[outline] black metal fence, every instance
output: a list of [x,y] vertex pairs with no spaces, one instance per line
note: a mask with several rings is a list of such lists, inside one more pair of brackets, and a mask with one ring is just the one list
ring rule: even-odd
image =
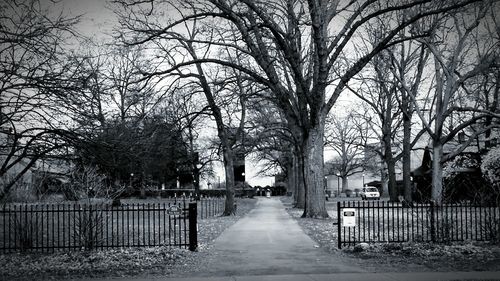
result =
[[204,219],[217,216],[222,214],[224,210],[225,206],[225,197],[203,197],[197,202],[199,202],[198,209],[198,218],[200,219]]
[[53,251],[57,249],[66,250],[84,250],[122,247],[176,246],[194,250],[197,246],[197,220],[220,214],[224,208],[224,198],[202,198],[198,203],[187,198],[180,199],[176,198],[160,203],[150,203],[124,204],[115,207],[109,204],[5,204],[0,209],[0,251],[4,252],[23,251]]
[[[224,210],[225,206],[225,197],[207,197],[201,196],[198,201],[198,219],[205,219],[217,216],[222,214]],[[191,196],[180,196],[178,197],[172,197],[162,198],[161,201],[162,203],[179,204],[186,204],[190,202],[194,202],[195,198]]]
[[[401,203],[383,202],[337,202],[337,214],[339,219],[338,232],[338,248],[362,242],[370,243],[377,242],[406,242],[411,241],[444,243],[458,241],[500,241],[500,212],[498,206],[481,206],[468,203],[447,204],[440,206],[432,204],[416,204],[411,207],[403,207]],[[343,225],[348,219],[344,215],[354,215],[355,226],[349,227]],[[343,212],[347,210],[355,212]]]

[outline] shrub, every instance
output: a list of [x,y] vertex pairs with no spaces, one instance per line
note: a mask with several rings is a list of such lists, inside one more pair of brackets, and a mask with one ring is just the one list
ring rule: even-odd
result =
[[436,223],[437,227],[436,232],[436,240],[445,244],[450,244],[453,240],[453,235],[454,225],[456,225],[456,221],[453,220],[449,218],[439,218]]
[[75,213],[73,218],[75,227],[73,233],[73,238],[80,246],[82,250],[91,250],[96,248],[100,244],[104,229],[104,214],[101,208],[97,205],[81,205],[79,212]]
[[22,211],[18,213],[20,215],[12,216],[10,218],[12,227],[10,231],[15,242],[14,242],[21,251],[26,251],[35,247],[38,236],[42,235],[41,227],[40,222],[41,224],[42,219],[37,219],[38,214],[28,214]]

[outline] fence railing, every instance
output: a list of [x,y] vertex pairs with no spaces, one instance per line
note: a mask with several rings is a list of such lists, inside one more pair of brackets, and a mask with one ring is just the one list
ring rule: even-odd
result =
[[197,246],[197,219],[202,219],[221,214],[224,208],[224,198],[203,198],[197,202],[193,201],[189,198],[176,198],[159,203],[151,203],[123,204],[119,207],[107,204],[6,204],[0,207],[0,252],[25,251],[84,250],[118,247],[132,247],[173,246],[187,248],[194,250]]
[[225,206],[225,197],[203,197],[197,202],[199,202],[198,209],[198,218],[200,219],[204,219],[217,216],[222,214],[224,210]]
[[[225,206],[225,197],[204,197],[202,195],[198,201],[198,219],[204,219],[221,215],[223,213]],[[162,198],[160,202],[164,202],[174,204],[186,204],[190,202],[194,202],[195,201],[194,197],[184,196],[177,197],[172,197]]]
[[[364,242],[368,243],[379,242],[406,242],[410,241],[421,242],[434,242],[438,243],[470,240],[479,241],[500,240],[500,211],[498,206],[480,206],[469,203],[447,204],[440,206],[432,204],[415,204],[411,207],[403,207],[401,203],[385,202],[347,202],[337,202],[337,214],[339,219],[338,230],[338,247]],[[345,208],[354,209],[354,213],[349,212],[350,216],[354,214],[355,226],[347,227],[343,224]]]

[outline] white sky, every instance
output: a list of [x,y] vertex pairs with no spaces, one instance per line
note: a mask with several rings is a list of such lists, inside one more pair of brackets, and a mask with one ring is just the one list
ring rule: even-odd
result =
[[106,7],[109,5],[107,0],[62,0],[60,3],[61,7],[67,15],[74,16],[82,15],[82,19],[78,26],[79,31],[84,35],[95,38],[105,38],[107,33],[109,35],[113,27],[117,22],[116,16]]

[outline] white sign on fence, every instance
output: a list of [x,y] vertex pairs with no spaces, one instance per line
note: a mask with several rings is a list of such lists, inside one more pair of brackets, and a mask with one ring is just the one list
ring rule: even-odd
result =
[[353,208],[343,208],[341,212],[342,216],[342,226],[345,227],[355,227],[356,225],[356,210]]
[[176,205],[174,205],[170,206],[167,210],[167,213],[170,215],[180,215],[182,213],[182,209]]

